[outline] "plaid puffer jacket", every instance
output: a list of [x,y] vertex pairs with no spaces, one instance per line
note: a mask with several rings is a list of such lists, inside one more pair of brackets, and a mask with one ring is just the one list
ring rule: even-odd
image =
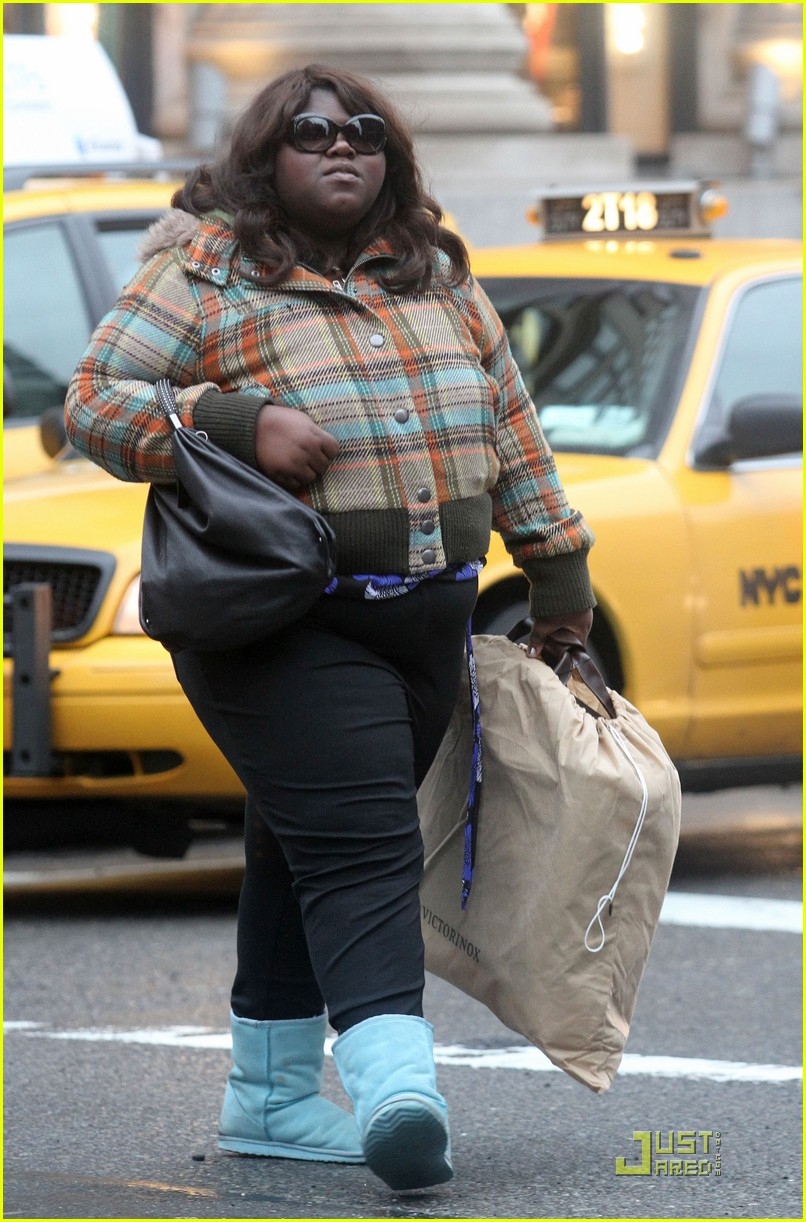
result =
[[593,538],[581,515],[570,509],[533,406],[511,354],[503,325],[474,278],[459,287],[446,286],[438,271],[428,292],[391,293],[374,275],[394,255],[382,241],[365,249],[343,281],[330,281],[301,265],[280,285],[266,286],[262,269],[242,255],[226,217],[214,213],[202,220],[173,209],[148,232],[141,268],[97,328],[69,386],[66,404],[67,435],[79,451],[124,481],[168,482],[173,477],[169,429],[157,402],[153,383],[166,376],[176,385],[182,420],[253,466],[256,415],[268,400],[301,410],[338,439],[340,451],[328,470],[300,494],[328,518],[336,533],[340,571],[408,575],[485,555],[493,525],[532,583],[532,613],[546,617],[594,605],[585,559]]

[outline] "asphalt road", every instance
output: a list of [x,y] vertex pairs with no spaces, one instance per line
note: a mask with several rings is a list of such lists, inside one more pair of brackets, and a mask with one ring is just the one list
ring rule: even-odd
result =
[[[381,1218],[802,1217],[800,1099],[801,1031],[801,876],[791,853],[754,871],[746,853],[741,871],[712,853],[688,865],[680,859],[643,982],[623,1066],[609,1092],[598,1096],[546,1065],[482,1006],[430,976],[425,1011],[435,1027],[441,1088],[450,1105],[456,1178],[450,1186],[415,1195],[393,1194],[363,1168],[236,1157],[217,1151],[215,1129],[227,1064],[227,1000],[234,963],[234,899],[222,888],[218,898],[181,895],[175,884],[156,891],[41,892],[8,905],[5,923],[5,1218]],[[326,1059],[325,1093],[345,1100],[331,1058]],[[689,1174],[662,1174],[666,1149]],[[640,1166],[647,1142],[648,1174],[627,1170]]]

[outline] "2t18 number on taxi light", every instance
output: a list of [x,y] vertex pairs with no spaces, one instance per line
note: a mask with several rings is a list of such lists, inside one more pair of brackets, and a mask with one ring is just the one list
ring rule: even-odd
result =
[[581,226],[584,231],[592,233],[607,232],[617,232],[622,229],[630,231],[652,231],[657,228],[659,219],[656,196],[650,191],[627,192],[606,191],[587,193],[582,200],[582,206],[585,211]]

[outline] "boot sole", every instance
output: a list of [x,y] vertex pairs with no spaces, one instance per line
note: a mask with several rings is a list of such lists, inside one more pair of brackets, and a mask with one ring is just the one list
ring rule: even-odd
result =
[[366,1160],[362,1154],[353,1154],[346,1152],[325,1150],[320,1148],[299,1146],[282,1143],[261,1142],[257,1140],[234,1138],[219,1136],[218,1147],[223,1150],[234,1153],[253,1156],[282,1158],[309,1161],[316,1161],[363,1165]]
[[445,1123],[440,1114],[419,1098],[386,1101],[370,1118],[364,1134],[363,1143],[367,1166],[392,1189],[401,1191],[435,1186],[454,1178],[448,1152],[449,1138]]

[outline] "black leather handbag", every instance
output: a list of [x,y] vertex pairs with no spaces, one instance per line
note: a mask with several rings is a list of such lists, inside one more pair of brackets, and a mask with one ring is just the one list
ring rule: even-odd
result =
[[273,634],[302,616],[315,602],[336,572],[335,537],[331,527],[321,515],[259,472],[212,443],[204,433],[182,426],[172,385],[164,379],[156,384],[158,398],[171,424],[176,483],[150,486],[144,517],[139,613],[143,631],[172,651],[185,648],[216,651],[243,647]]

